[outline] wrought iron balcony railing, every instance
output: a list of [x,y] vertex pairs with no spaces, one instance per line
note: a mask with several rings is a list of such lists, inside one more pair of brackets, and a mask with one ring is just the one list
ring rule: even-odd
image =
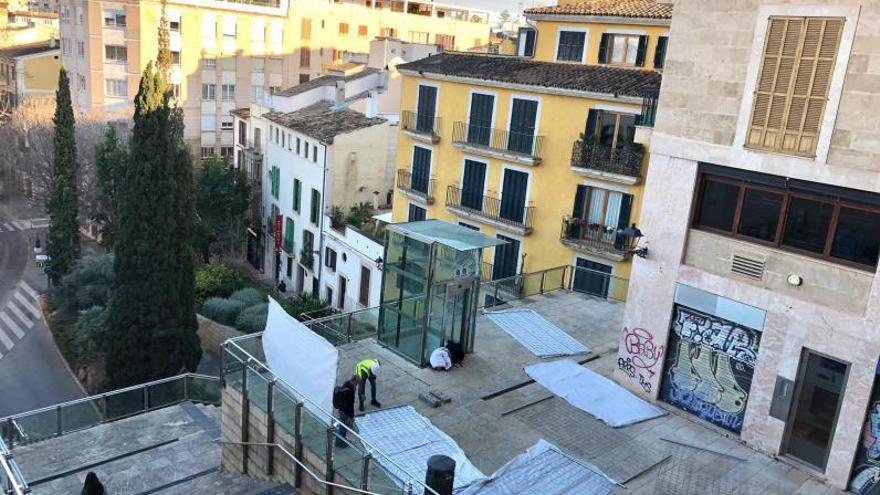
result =
[[535,207],[509,202],[490,196],[485,195],[478,191],[463,190],[455,186],[447,186],[446,206],[458,209],[484,218],[495,222],[530,231],[532,227],[533,216]]
[[647,92],[643,98],[641,114],[638,119],[637,125],[648,127],[654,127],[659,97],[659,89],[654,89]]
[[402,129],[407,131],[430,136],[435,140],[439,139],[442,122],[441,118],[430,114],[421,114],[410,111],[402,111],[400,124]]
[[513,153],[526,156],[536,160],[543,159],[543,150],[544,136],[530,134],[474,125],[464,122],[455,122],[453,129],[453,143],[484,148],[504,153]]
[[575,168],[587,169],[637,178],[641,177],[641,170],[643,159],[645,154],[643,150],[627,148],[614,148],[598,144],[589,144],[579,140],[574,142],[572,153],[571,166]]
[[407,170],[399,169],[397,172],[397,187],[415,196],[421,197],[431,204],[434,200],[434,194],[435,180],[426,175],[414,174]]
[[618,229],[601,224],[588,222],[584,219],[565,216],[562,221],[561,234],[561,239],[578,247],[597,252],[604,252],[625,258],[629,255],[629,240],[617,233]]

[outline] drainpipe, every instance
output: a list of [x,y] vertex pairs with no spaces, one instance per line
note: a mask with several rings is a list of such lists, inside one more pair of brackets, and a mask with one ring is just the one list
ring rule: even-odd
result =
[[321,286],[323,270],[322,258],[324,253],[324,230],[323,230],[325,219],[325,204],[327,200],[327,155],[328,145],[322,142],[321,145],[324,149],[322,190],[320,210],[319,231],[319,244],[316,260],[318,264],[317,279],[318,294],[314,295],[321,299]]

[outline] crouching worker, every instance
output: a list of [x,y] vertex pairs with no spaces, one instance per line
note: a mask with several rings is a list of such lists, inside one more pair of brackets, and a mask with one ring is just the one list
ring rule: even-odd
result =
[[346,427],[354,429],[354,416],[355,386],[357,382],[357,378],[353,375],[349,380],[345,382],[340,386],[335,388],[333,396],[333,406],[338,412],[338,417],[340,424],[337,428],[337,436],[335,442],[335,447],[345,448],[349,445],[342,439],[346,438],[347,432]]
[[432,368],[437,371],[449,371],[453,365],[452,358],[449,349],[445,346],[441,346],[433,351],[430,356],[430,364]]
[[378,359],[366,359],[356,364],[355,373],[358,383],[358,389],[359,409],[362,413],[364,409],[366,382],[370,381],[371,400],[370,404],[380,409],[381,405],[376,399],[377,391],[376,379],[380,373],[381,369]]

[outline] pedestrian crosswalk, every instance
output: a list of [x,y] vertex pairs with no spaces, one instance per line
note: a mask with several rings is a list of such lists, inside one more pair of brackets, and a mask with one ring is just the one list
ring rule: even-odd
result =
[[31,219],[4,221],[0,220],[0,234],[8,232],[14,232],[48,227],[49,219],[45,217]]
[[36,322],[43,317],[39,307],[38,292],[24,280],[21,280],[4,306],[0,307],[0,359],[11,351],[15,344],[23,338],[28,330],[33,327]]

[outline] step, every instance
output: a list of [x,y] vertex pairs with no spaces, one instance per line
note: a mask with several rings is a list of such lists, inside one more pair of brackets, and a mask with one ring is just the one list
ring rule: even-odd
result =
[[183,482],[174,484],[155,491],[149,494],[137,494],[141,495],[207,495],[211,494],[238,495],[281,495],[295,493],[290,485],[279,485],[273,482],[258,480],[246,476],[214,470],[200,476],[194,477]]

